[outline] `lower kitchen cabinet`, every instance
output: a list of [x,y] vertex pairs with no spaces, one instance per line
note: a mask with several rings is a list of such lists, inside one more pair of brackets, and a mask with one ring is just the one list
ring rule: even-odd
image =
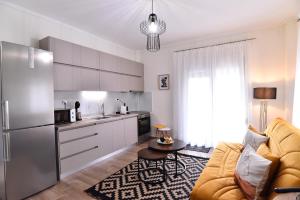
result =
[[95,126],[95,128],[99,134],[99,140],[100,152],[100,156],[103,156],[111,153],[115,150],[113,150],[112,142],[113,144],[112,129],[112,123],[102,123],[104,124],[99,124]]
[[138,134],[137,121],[137,117],[132,117],[128,118],[121,118],[121,119],[105,123],[88,126],[86,127],[73,129],[65,131],[58,131],[58,158],[60,166],[60,174],[68,174],[79,170],[86,166],[90,163],[98,159],[111,153],[131,145],[137,143]]
[[129,118],[124,120],[124,128],[125,142],[126,144],[124,145],[128,146],[134,144],[138,142],[138,130],[137,119],[135,118]]
[[126,145],[125,141],[124,128],[124,120],[118,120],[120,121],[115,121],[110,125],[112,125],[111,129],[113,138],[113,150],[116,151],[125,147]]

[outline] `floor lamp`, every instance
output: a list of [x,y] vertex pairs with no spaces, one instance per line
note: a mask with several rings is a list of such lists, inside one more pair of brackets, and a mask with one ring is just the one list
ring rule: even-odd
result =
[[259,87],[258,88],[254,88],[253,94],[253,98],[261,100],[260,105],[260,130],[261,132],[265,130],[267,126],[267,104],[269,99],[276,99],[277,88]]

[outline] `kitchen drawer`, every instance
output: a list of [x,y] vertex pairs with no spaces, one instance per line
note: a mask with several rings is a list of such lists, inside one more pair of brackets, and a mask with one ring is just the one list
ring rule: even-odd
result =
[[94,133],[94,134],[86,136],[87,137],[77,139],[75,140],[71,140],[70,142],[62,143],[60,145],[60,159],[64,158],[71,155],[81,152],[96,146],[99,146],[99,142],[100,140],[99,135],[98,133]]
[[97,133],[98,133],[95,127],[97,126],[89,126],[85,127],[76,129],[69,130],[67,131],[59,132],[59,140],[60,144],[70,141],[78,139],[83,137],[87,137],[95,135]]
[[66,173],[68,173],[76,171],[93,161],[97,159],[99,156],[99,148],[100,147],[96,146],[85,150],[86,151],[80,152],[76,155],[72,156],[62,160],[60,160],[60,169],[61,174]]

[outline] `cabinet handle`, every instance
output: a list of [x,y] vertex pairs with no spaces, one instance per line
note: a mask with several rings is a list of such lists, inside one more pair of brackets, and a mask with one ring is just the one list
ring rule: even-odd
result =
[[62,142],[59,144],[64,144],[76,141],[84,139],[95,136],[100,135],[97,133],[92,134],[88,135],[73,139]]
[[60,160],[62,160],[75,156],[89,151],[99,148],[98,144],[97,146],[95,146],[91,148],[84,150],[78,152],[67,156],[61,158]]
[[3,143],[4,141],[4,161],[8,162],[10,161],[11,153],[10,148],[11,150],[10,143],[10,134],[11,133],[7,132],[3,134],[4,139]]
[[4,109],[3,116],[3,122],[4,128],[5,130],[9,130],[10,129],[9,124],[10,124],[9,121],[9,102],[7,101],[5,101],[3,105],[3,111]]

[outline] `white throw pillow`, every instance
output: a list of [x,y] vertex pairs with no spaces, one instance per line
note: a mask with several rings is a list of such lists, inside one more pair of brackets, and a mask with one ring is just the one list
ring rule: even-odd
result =
[[236,168],[235,174],[236,180],[242,190],[245,194],[248,200],[252,199],[251,200],[255,199],[255,200],[260,198],[260,194],[262,191],[267,180],[269,172],[270,167],[272,162],[269,160],[264,158],[256,153],[254,149],[249,145],[247,145],[243,151],[238,161]]
[[244,146],[250,145],[250,146],[256,151],[261,144],[267,142],[269,138],[262,135],[256,133],[250,130],[248,130],[245,136],[243,144],[244,144]]

